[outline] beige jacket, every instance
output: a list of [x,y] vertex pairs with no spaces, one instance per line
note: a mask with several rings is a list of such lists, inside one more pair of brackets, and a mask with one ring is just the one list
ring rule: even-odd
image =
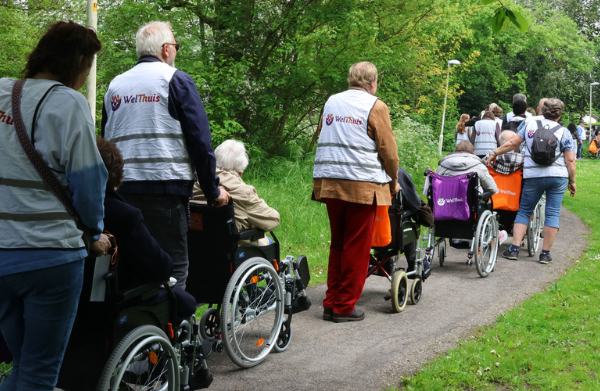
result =
[[[266,202],[258,197],[256,189],[252,186],[246,184],[237,172],[217,169],[217,174],[220,179],[220,186],[224,187],[230,194],[233,200],[237,227],[241,231],[256,227],[270,232],[280,225],[280,215],[276,210],[268,206]],[[195,182],[193,191],[195,199],[189,201],[205,204],[207,203],[206,199],[199,186],[198,182]],[[262,239],[257,243],[251,243],[256,245],[266,245]],[[250,243],[244,240],[244,243],[240,242],[240,244]]]

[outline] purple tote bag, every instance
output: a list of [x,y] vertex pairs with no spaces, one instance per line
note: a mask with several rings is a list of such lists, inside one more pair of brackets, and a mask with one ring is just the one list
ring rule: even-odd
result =
[[470,215],[470,209],[467,200],[467,195],[469,179],[466,174],[450,177],[441,176],[433,172],[430,172],[434,207],[433,209],[435,221],[450,220],[460,220],[465,221],[469,219]]

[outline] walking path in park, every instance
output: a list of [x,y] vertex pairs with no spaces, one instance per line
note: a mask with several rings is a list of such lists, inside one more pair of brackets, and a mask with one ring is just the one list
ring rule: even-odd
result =
[[562,207],[560,219],[561,228],[552,250],[553,264],[543,265],[537,262],[539,254],[534,257],[527,257],[527,251],[521,251],[519,261],[506,260],[499,255],[510,245],[511,237],[500,247],[496,270],[486,278],[480,278],[474,266],[466,266],[467,250],[456,250],[447,246],[447,256],[444,267],[440,268],[436,254],[431,277],[423,284],[423,297],[417,306],[408,304],[402,313],[392,313],[390,302],[383,299],[391,285],[386,278],[374,276],[368,278],[357,308],[365,310],[366,317],[363,321],[336,324],[322,320],[322,303],[326,286],[321,284],[308,290],[313,305],[310,310],[293,316],[293,341],[284,353],[271,353],[263,363],[251,369],[241,369],[231,362],[225,353],[213,353],[209,359],[209,366],[215,376],[210,390],[383,390],[388,386],[399,387],[400,376],[417,371],[419,367],[457,344],[459,340],[475,335],[477,328],[492,323],[498,315],[511,309],[558,278],[581,256],[587,245],[585,238],[590,229],[575,215]]

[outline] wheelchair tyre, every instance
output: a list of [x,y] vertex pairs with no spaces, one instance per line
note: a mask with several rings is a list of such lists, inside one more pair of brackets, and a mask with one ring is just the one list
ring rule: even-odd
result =
[[103,370],[96,391],[110,391],[146,389],[169,391],[179,391],[178,356],[164,332],[156,326],[146,325],[136,328],[127,334],[112,352]]
[[445,246],[441,245],[439,247],[439,251],[438,255],[439,259],[439,263],[440,267],[443,267],[445,260],[445,255],[446,249],[445,251]]
[[539,248],[543,232],[544,222],[544,213],[545,203],[539,202],[536,206],[534,210],[534,217],[533,224],[534,222],[533,239],[532,246],[534,254],[539,250]]
[[275,346],[272,348],[279,353],[285,351],[289,346],[292,340],[293,332],[292,326],[290,321],[289,329],[286,323],[287,319],[284,318],[282,323],[280,332],[277,339]]
[[227,354],[236,365],[245,368],[251,367],[261,363],[276,344],[284,317],[284,290],[280,279],[274,268],[266,259],[254,257],[243,262],[234,273],[229,282],[223,300],[221,316],[221,327],[223,344]]
[[407,303],[408,293],[408,280],[407,276],[405,272],[399,269],[394,275],[392,280],[391,291],[391,300],[392,310],[397,313],[402,312],[405,308]]
[[415,305],[420,301],[422,293],[422,282],[420,278],[417,278],[413,281],[410,294],[411,301],[413,305]]
[[219,326],[220,316],[216,308],[212,307],[206,310],[203,314],[200,320],[200,334],[203,339],[211,341],[215,340],[215,333]]
[[478,222],[473,244],[474,260],[476,267],[480,277],[487,277],[494,269],[497,258],[498,242],[498,227],[496,219],[490,210],[485,210],[482,214]]

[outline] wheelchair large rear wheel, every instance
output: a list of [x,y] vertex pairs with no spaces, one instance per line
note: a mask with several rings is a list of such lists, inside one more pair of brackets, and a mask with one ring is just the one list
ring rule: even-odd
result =
[[407,275],[404,271],[400,270],[395,272],[392,280],[391,291],[391,300],[392,310],[397,313],[401,312],[405,309],[409,292]]
[[474,261],[480,277],[487,277],[489,273],[493,271],[497,260],[498,242],[499,233],[498,232],[498,225],[495,217],[488,209],[481,214],[478,222],[473,245]]
[[242,262],[229,281],[223,300],[221,316],[221,326],[225,351],[233,362],[240,367],[247,368],[254,366],[262,362],[277,342],[283,320],[284,306],[284,290],[280,279],[272,264],[263,258],[255,257]]
[[126,335],[112,352],[103,370],[96,391],[146,390],[167,391],[179,391],[178,357],[165,333],[156,326],[146,325],[136,328]]

